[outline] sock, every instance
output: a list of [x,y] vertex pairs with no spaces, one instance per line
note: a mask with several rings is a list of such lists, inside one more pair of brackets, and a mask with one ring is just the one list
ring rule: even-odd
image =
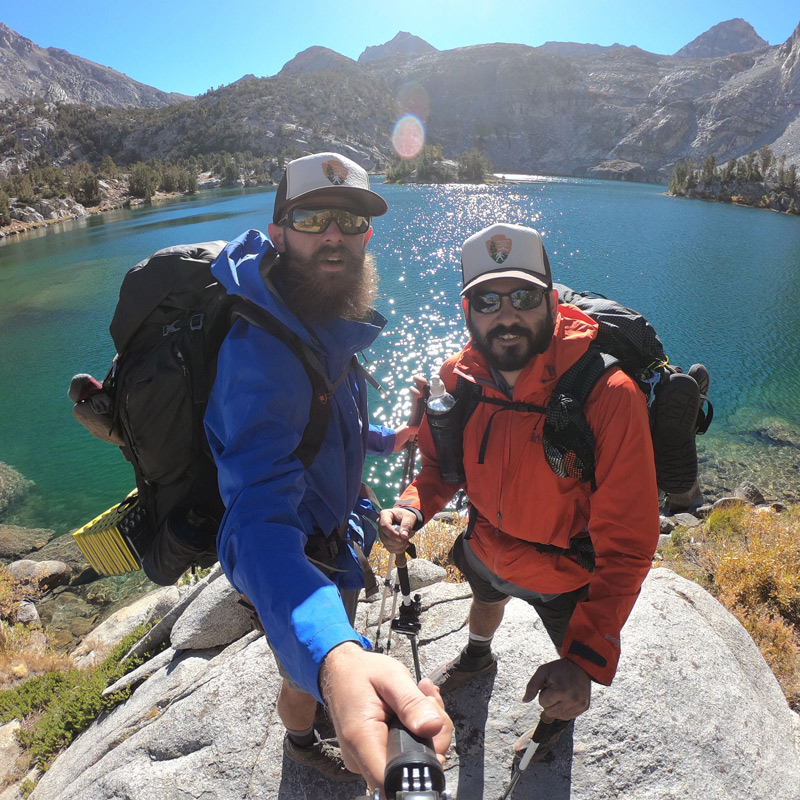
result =
[[308,728],[301,731],[287,729],[287,733],[292,742],[298,746],[308,748],[315,742],[315,729],[313,724]]
[[491,645],[493,636],[485,637],[476,635],[470,632],[468,643],[464,651],[465,655],[472,661],[486,663],[490,660],[491,654]]

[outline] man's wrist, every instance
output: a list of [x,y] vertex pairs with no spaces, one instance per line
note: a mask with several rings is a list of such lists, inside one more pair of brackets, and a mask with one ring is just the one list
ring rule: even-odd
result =
[[417,520],[414,525],[413,531],[417,531],[422,527],[424,523],[424,517],[421,511],[411,506],[400,505],[396,507],[404,510],[409,511],[415,515]]
[[332,689],[332,682],[340,664],[359,653],[367,652],[357,641],[347,640],[336,645],[325,655],[320,666],[318,680],[321,697],[327,706],[329,702],[329,696]]

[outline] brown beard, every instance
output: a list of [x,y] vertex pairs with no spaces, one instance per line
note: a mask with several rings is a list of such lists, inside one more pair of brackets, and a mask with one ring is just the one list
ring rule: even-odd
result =
[[[350,250],[327,245],[320,247],[308,261],[291,253],[288,244],[276,267],[276,276],[282,298],[291,311],[300,319],[311,322],[328,322],[336,318],[358,321],[362,321],[368,318],[377,293],[378,279],[374,258],[371,253],[357,257]],[[326,273],[318,267],[320,258],[338,254],[343,260],[343,269],[336,273]]]
[[[475,347],[487,360],[494,369],[503,372],[513,372],[524,368],[533,357],[547,350],[554,334],[555,325],[549,314],[540,328],[535,332],[518,325],[498,325],[488,331],[484,337],[480,335],[472,323],[471,318],[467,320],[467,326],[472,338],[472,342]],[[492,349],[492,340],[505,333],[519,335],[523,341],[519,346],[498,356]]]

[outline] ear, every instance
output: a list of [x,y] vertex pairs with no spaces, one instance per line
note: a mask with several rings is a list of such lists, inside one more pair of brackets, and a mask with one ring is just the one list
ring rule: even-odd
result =
[[285,227],[272,223],[268,224],[268,234],[276,249],[280,253],[285,253],[285,248],[284,235],[285,231]]
[[469,301],[466,297],[462,297],[461,302],[462,310],[464,315],[465,321],[468,322],[470,317],[469,318],[470,308]]
[[363,234],[364,236],[364,246],[366,249],[366,247],[372,236],[373,230],[374,229],[370,226],[367,231]]
[[551,314],[552,321],[555,324],[557,318],[558,308],[558,291],[554,289],[550,293],[550,305],[549,309]]

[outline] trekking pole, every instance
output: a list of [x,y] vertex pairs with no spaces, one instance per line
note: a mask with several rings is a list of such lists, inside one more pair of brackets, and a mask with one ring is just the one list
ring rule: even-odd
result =
[[[570,724],[571,720],[563,720],[552,718],[544,710],[541,714],[537,725],[530,735],[530,739],[521,757],[514,767],[511,782],[500,800],[508,800],[522,773],[532,761],[537,762],[543,760],[558,740],[563,730]],[[529,734],[525,733],[515,745],[515,752],[519,752],[518,748]]]
[[421,597],[417,593],[412,600],[406,554],[402,552],[396,559],[398,579],[402,596],[402,602],[398,617],[392,620],[391,629],[409,637],[411,647],[417,684],[422,680],[418,651],[417,636],[420,630]]
[[[401,482],[401,493],[413,481],[418,447],[417,434],[411,435],[405,445],[406,454],[404,461]],[[425,411],[425,402],[429,393],[427,382],[420,376],[414,376],[415,383],[420,395],[415,402],[407,424],[412,427],[419,427]]]
[[384,614],[386,602],[389,591],[393,591],[393,584],[391,577],[394,566],[395,554],[391,553],[389,555],[387,570],[383,583],[383,590],[380,609],[377,624],[374,641],[374,645],[376,652],[382,652],[379,643],[381,626],[384,620]]
[[[394,621],[398,598],[397,588],[390,579],[395,561],[398,568],[398,578],[402,581],[402,574],[408,587],[408,574],[406,566],[405,553],[398,556],[390,554],[377,626],[374,643],[376,651],[388,653],[391,646],[392,630],[398,630]],[[403,466],[403,472],[401,482],[401,493],[413,480],[416,460],[417,446],[417,435],[413,434],[405,444],[406,453]],[[420,395],[415,402],[407,424],[413,427],[419,427],[425,410],[425,399],[427,391],[427,382],[421,376],[414,376],[415,383]],[[390,589],[394,594],[391,613],[389,619],[393,620],[390,626],[385,648],[381,648],[379,644],[380,630],[383,623],[386,598]],[[415,552],[413,545],[409,544],[407,551],[415,558]],[[410,587],[406,593],[410,594]],[[401,562],[403,566],[401,571]]]
[[[390,725],[387,749],[387,764],[384,776],[384,792],[387,800],[451,800],[451,796],[446,787],[444,771],[437,757],[431,740],[417,737],[396,720]],[[362,796],[356,800],[379,800],[380,792],[376,788],[372,795]]]
[[509,785],[500,800],[508,800],[513,790],[521,776],[529,764],[534,754],[537,744],[532,738],[522,756],[513,768],[513,774]]

